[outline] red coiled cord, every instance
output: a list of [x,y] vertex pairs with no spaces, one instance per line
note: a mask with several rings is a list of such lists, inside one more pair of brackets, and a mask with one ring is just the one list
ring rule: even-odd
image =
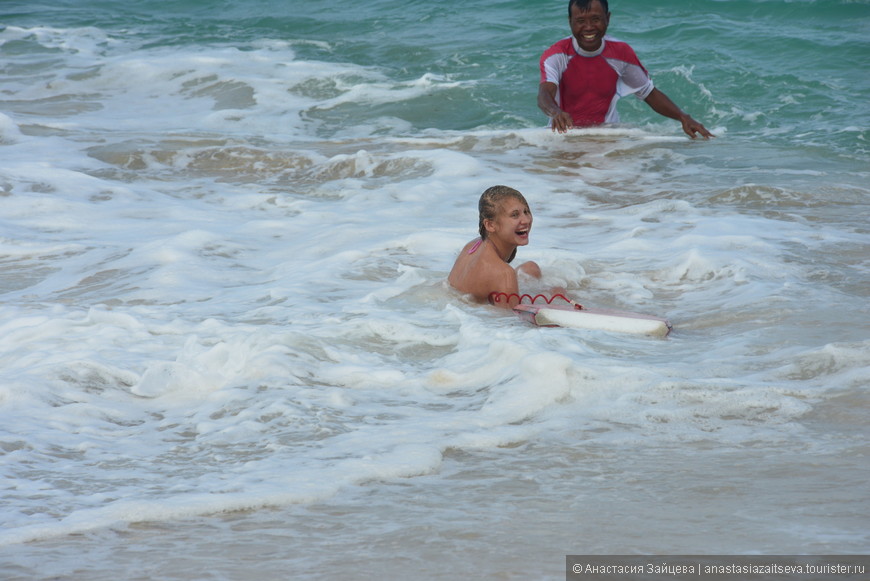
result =
[[550,297],[540,294],[534,296],[527,294],[523,294],[498,292],[494,292],[489,295],[489,299],[492,304],[499,304],[502,300],[509,301],[513,298],[517,298],[521,304],[524,299],[528,299],[531,304],[534,304],[537,299],[543,299],[548,305],[558,298],[563,300],[573,305],[575,309],[579,310],[583,309],[582,305],[568,298],[561,294],[555,294]]

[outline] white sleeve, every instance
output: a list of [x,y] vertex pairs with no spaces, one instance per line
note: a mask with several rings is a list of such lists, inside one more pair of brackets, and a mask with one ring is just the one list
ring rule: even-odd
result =
[[609,64],[616,70],[619,76],[619,80],[617,86],[617,94],[621,97],[631,94],[635,94],[641,100],[646,99],[655,87],[651,79],[644,69],[637,65],[614,59],[608,59]]
[[546,82],[551,82],[559,86],[562,75],[567,68],[569,58],[567,54],[558,53],[550,56],[543,62],[544,76]]

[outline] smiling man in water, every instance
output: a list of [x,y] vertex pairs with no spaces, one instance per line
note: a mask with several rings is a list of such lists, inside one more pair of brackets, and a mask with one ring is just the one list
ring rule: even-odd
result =
[[539,108],[550,117],[553,131],[563,133],[573,127],[619,122],[616,105],[619,98],[634,93],[660,115],[680,121],[684,132],[693,139],[698,135],[708,138],[713,136],[703,125],[684,112],[662,92],[655,87],[647,72],[630,46],[606,34],[610,19],[610,14],[607,0],[570,0],[568,7],[572,36],[559,41],[544,52],[540,60],[541,78],[537,100]]

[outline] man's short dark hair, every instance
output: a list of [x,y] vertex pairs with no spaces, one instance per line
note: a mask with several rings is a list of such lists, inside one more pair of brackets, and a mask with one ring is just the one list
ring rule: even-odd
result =
[[[593,0],[570,0],[568,7],[569,19],[571,15],[571,10],[574,5],[582,12],[588,11]],[[608,0],[599,0],[605,13],[609,13]]]

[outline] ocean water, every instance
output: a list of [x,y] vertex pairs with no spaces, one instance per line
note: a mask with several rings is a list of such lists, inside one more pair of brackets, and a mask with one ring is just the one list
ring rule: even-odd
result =
[[[0,563],[3,579],[561,579],[567,554],[865,554],[870,551],[868,413],[870,409],[870,151],[870,2],[842,0],[612,0],[611,34],[632,44],[659,87],[718,136],[696,142],[632,97],[619,103],[623,124],[554,135],[535,106],[540,52],[567,33],[565,1],[428,2],[216,1],[3,0],[0,7]],[[461,245],[475,236],[477,197],[497,183],[524,192],[536,216],[530,242],[518,255],[543,267],[544,285],[563,285],[583,304],[668,316],[675,331],[663,340],[580,330],[535,328],[491,307],[470,304],[444,285]]]

